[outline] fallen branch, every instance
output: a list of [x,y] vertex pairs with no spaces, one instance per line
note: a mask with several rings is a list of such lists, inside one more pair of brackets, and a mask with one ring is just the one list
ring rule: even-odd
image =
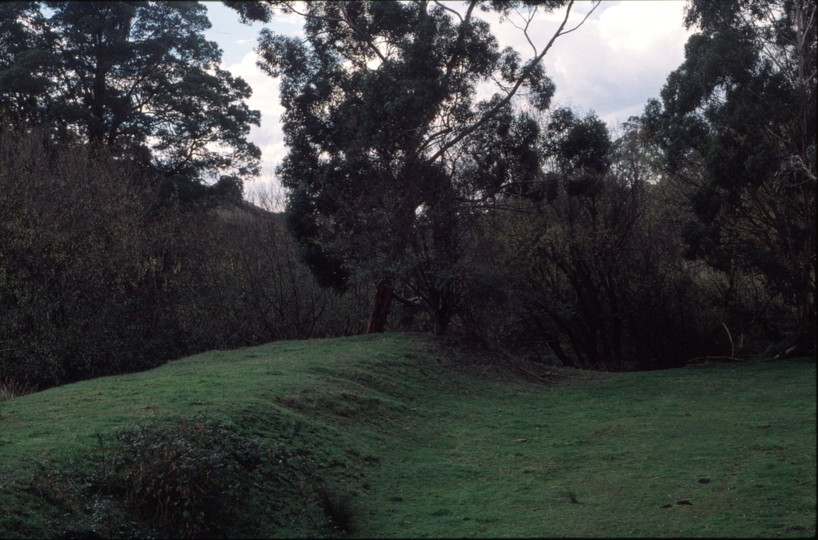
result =
[[419,307],[423,306],[423,301],[421,297],[406,298],[401,296],[393,291],[392,294],[392,298],[397,301],[401,303],[410,307]]
[[798,349],[798,347],[797,346],[793,346],[783,351],[775,356],[774,359],[783,359],[788,358],[792,356],[794,356]]

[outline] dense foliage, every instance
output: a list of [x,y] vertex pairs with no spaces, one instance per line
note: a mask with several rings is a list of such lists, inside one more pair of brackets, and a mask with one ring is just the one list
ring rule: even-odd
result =
[[[697,0],[689,4],[687,23],[701,30],[688,40],[685,63],[670,75],[659,99],[613,133],[593,114],[581,117],[569,109],[549,109],[554,87],[540,63],[554,41],[564,34],[572,2],[469,2],[462,8],[435,2],[228,2],[242,20],[268,20],[278,12],[301,15],[305,24],[302,40],[261,31],[258,49],[262,69],[280,78],[287,156],[278,171],[286,196],[286,215],[273,213],[273,201],[244,201],[242,180],[255,174],[260,153],[246,137],[260,115],[246,106],[250,86],[219,67],[221,51],[201,34],[209,25],[203,5],[193,2],[13,2],[0,6],[0,385],[29,388],[148,368],[189,353],[288,339],[334,336],[394,329],[463,332],[488,344],[554,364],[616,370],[680,366],[695,357],[806,354],[815,349],[815,44],[816,7],[805,1],[739,0],[720,3]],[[535,10],[565,10],[558,31],[527,60],[511,48],[501,50],[480,13],[491,11],[531,21]]]
[[[525,93],[534,109],[547,109],[555,88],[540,62],[564,28],[573,2],[547,2],[538,7],[549,12],[566,3],[565,18],[551,42],[539,44],[534,58],[524,63],[520,53],[509,47],[501,51],[488,23],[476,16],[482,10],[506,13],[521,7],[518,2],[470,2],[460,13],[439,3],[419,2],[310,2],[301,10],[285,2],[270,2],[274,8],[304,17],[305,39],[287,38],[263,29],[259,42],[260,67],[281,80],[282,122],[289,151],[277,173],[288,193],[287,208],[290,226],[303,246],[306,261],[322,283],[342,289],[349,281],[372,280],[379,283],[368,332],[383,332],[391,299],[417,304],[429,312],[435,333],[442,334],[472,291],[462,274],[473,220],[484,201],[540,175],[534,144],[539,130],[535,120],[513,108],[514,96]],[[477,99],[478,84],[491,84],[493,93],[485,99]],[[411,302],[394,289],[409,290],[415,298]]]
[[259,125],[260,113],[249,109],[245,102],[252,92],[245,81],[220,68],[221,50],[202,35],[210,26],[204,6],[197,2],[128,2],[11,2],[0,5],[0,114],[15,124],[46,128],[56,142],[81,141],[95,150],[103,148],[110,155],[130,158],[135,164],[157,171],[170,182],[192,190],[204,180],[235,183],[258,172],[259,149],[247,140],[251,124]]
[[660,101],[649,102],[644,118],[665,158],[665,167],[672,178],[683,186],[695,216],[683,228],[688,258],[701,259],[720,272],[763,281],[765,287],[796,311],[796,324],[789,345],[802,354],[815,347],[816,224],[816,5],[805,1],[743,0],[715,2],[696,0],[689,3],[686,24],[701,29],[688,40],[685,62],[669,76]]
[[680,221],[686,214],[672,201],[666,185],[658,180],[659,170],[640,142],[644,134],[639,122],[629,123],[621,136],[612,142],[604,124],[592,115],[581,119],[568,109],[558,109],[544,121],[546,136],[540,141],[546,173],[536,196],[508,198],[502,211],[496,211],[481,224],[482,250],[490,254],[482,271],[494,276],[494,306],[486,306],[469,321],[475,332],[490,335],[492,340],[516,349],[523,343],[539,356],[570,366],[609,369],[650,369],[683,365],[688,359],[721,350],[722,331],[709,299],[712,277],[681,259]]
[[276,516],[263,524],[284,529],[290,524],[289,515],[307,514],[316,532],[337,532],[344,523],[328,511],[339,507],[339,502],[329,494],[318,476],[309,466],[307,458],[278,444],[264,444],[243,434],[233,425],[217,422],[198,412],[194,417],[167,424],[151,424],[121,429],[109,436],[97,435],[98,446],[92,454],[97,466],[91,474],[54,470],[41,464],[29,482],[28,490],[61,509],[69,519],[63,535],[71,537],[95,536],[120,537],[222,538],[234,535],[265,536],[261,516]]
[[0,133],[0,353],[0,377],[45,386],[86,378],[150,368],[167,360],[198,351],[289,339],[356,333],[362,330],[364,302],[356,288],[343,298],[320,288],[298,259],[297,248],[286,231],[281,216],[251,205],[222,203],[210,210],[186,211],[178,204],[168,205],[162,193],[160,180],[147,178],[111,158],[90,159],[88,147],[80,145],[53,148],[41,132],[23,133],[4,128]]

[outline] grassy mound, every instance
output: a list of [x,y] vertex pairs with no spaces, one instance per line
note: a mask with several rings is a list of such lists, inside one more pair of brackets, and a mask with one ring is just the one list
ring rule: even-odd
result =
[[621,374],[551,373],[552,384],[485,362],[481,355],[424,335],[390,334],[330,340],[284,342],[227,352],[212,352],[174,362],[152,371],[73,384],[0,403],[0,537],[361,536],[374,537],[513,536],[814,536],[816,517],[816,378],[814,362],[799,360],[694,366],[674,370]]

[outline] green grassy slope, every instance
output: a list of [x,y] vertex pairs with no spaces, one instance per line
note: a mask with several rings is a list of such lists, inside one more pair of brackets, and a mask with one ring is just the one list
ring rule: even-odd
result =
[[336,508],[345,507],[355,536],[379,537],[504,536],[815,536],[816,515],[816,378],[814,362],[799,360],[699,366],[667,371],[618,374],[586,374],[566,370],[550,384],[523,379],[472,354],[425,335],[388,334],[340,339],[278,343],[235,351],[208,353],[170,363],[153,371],[74,384],[0,403],[0,537],[65,536],[93,531],[105,536],[143,535],[152,531],[149,516],[124,516],[121,497],[93,498],[89,478],[100,473],[102,451],[116,453],[115,430],[128,426],[166,423],[176,430],[185,419],[205,417],[229,424],[242,437],[296,458],[302,472],[282,469],[278,478],[253,488],[252,520],[225,526],[224,535],[318,536],[341,533],[326,526],[312,487],[326,485]]

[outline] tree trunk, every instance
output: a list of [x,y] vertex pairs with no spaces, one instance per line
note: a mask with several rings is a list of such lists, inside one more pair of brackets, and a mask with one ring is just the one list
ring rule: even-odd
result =
[[569,367],[575,368],[577,366],[575,364],[565,352],[562,348],[560,343],[557,337],[553,335],[547,336],[545,342],[551,349],[564,366]]
[[440,336],[445,334],[447,328],[450,321],[448,316],[444,312],[443,310],[436,310],[433,314],[433,331],[434,335]]
[[384,279],[378,284],[375,296],[373,308],[369,321],[367,329],[367,334],[384,332],[393,294],[392,288],[393,286],[391,280]]
[[798,327],[795,342],[796,351],[793,353],[796,355],[806,355],[815,350],[816,346],[815,319],[815,314],[810,301],[807,295],[807,299],[799,306],[798,319]]

